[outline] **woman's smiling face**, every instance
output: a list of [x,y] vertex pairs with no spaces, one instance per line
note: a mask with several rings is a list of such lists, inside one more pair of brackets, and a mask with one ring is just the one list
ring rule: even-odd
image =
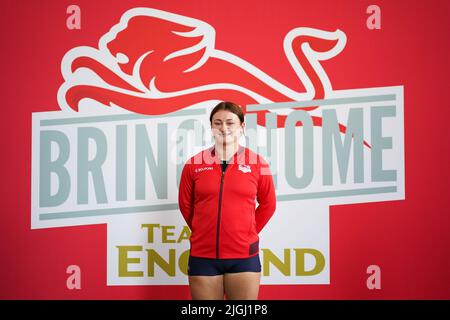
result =
[[243,131],[244,123],[241,123],[239,117],[234,113],[227,110],[218,110],[213,116],[211,123],[211,127],[216,143],[223,144],[230,144],[238,141],[240,136]]

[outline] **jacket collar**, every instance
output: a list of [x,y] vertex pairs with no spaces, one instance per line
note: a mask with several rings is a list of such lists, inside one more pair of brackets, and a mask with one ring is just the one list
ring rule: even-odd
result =
[[[230,163],[236,163],[241,159],[244,154],[245,149],[246,148],[241,145],[239,145],[239,147],[236,153],[235,153],[230,161]],[[210,156],[216,160],[216,163],[220,163],[220,160],[216,157],[215,146],[213,145],[209,150]]]

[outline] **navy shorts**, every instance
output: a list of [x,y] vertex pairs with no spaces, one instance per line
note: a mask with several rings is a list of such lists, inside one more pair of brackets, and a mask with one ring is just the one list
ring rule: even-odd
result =
[[222,275],[228,273],[251,272],[261,272],[261,266],[259,256],[259,254],[248,258],[236,259],[219,259],[201,258],[189,256],[188,267],[188,275],[193,276],[209,276]]

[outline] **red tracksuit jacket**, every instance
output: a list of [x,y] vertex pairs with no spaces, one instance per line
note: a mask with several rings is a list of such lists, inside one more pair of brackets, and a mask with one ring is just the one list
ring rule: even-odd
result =
[[[229,259],[247,258],[256,255],[259,251],[259,233],[274,213],[276,206],[276,197],[271,173],[267,162],[260,156],[247,148],[240,146],[238,151],[230,161],[226,169],[223,173],[220,162],[215,156],[214,147],[204,150],[188,160],[185,165],[182,172],[179,189],[179,208],[191,231],[190,241],[191,245],[190,254],[194,257]],[[255,197],[259,203],[256,209]]]

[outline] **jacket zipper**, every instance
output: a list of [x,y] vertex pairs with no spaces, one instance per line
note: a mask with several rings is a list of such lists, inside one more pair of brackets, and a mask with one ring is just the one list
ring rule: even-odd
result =
[[226,169],[225,167],[225,171],[222,171],[221,178],[219,194],[218,211],[217,225],[216,236],[216,259],[219,259],[219,240],[220,232],[221,212],[221,208],[222,196],[224,177]]

